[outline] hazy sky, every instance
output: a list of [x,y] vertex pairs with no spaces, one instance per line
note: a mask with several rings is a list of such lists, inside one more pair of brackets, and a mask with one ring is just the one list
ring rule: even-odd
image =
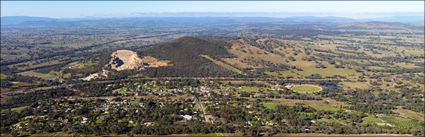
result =
[[274,12],[297,13],[312,13],[312,15],[342,16],[359,18],[360,17],[368,17],[372,15],[390,15],[393,13],[399,13],[414,12],[423,15],[424,9],[424,1],[409,1],[405,2],[399,1],[348,1],[344,2],[340,1],[269,1],[265,2],[253,1],[206,1],[202,2],[188,1],[127,1],[125,2],[111,1],[29,1],[1,1],[1,16],[36,16],[62,18],[75,18],[91,16],[101,16],[105,17],[118,16],[133,16],[139,13],[143,13],[180,12]]

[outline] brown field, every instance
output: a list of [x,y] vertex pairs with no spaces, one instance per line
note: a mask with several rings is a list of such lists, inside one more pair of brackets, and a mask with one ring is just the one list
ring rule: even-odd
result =
[[366,82],[341,82],[341,84],[343,87],[355,89],[357,88],[360,89],[366,89],[370,88],[370,84]]
[[19,73],[21,75],[33,77],[36,77],[44,79],[52,79],[56,78],[54,75],[50,74],[41,73],[33,71],[28,71]]
[[401,117],[413,119],[420,121],[424,121],[424,114],[423,114],[416,112],[406,109],[404,109],[401,107],[397,107],[397,109],[393,110],[393,112],[398,113],[399,113]]

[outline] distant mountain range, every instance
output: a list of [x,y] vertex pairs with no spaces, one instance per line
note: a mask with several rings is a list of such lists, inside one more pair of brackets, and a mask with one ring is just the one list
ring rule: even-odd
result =
[[23,16],[4,16],[6,17],[1,17],[1,25],[8,25],[19,24],[27,22],[32,22],[49,21],[53,21],[58,20],[58,19],[43,17],[39,17]]
[[[311,23],[334,23],[365,22],[396,22],[403,23],[411,25],[417,25],[424,26],[424,16],[393,16],[378,18],[373,18],[355,19],[343,17],[327,16],[328,17],[310,16],[303,16],[281,17],[248,17],[250,16],[242,17],[234,17],[228,16],[230,17],[222,16],[190,16],[181,16],[181,18],[191,18],[199,20],[205,18],[215,18],[219,20],[223,20],[230,21],[228,20],[239,22],[251,22],[272,21],[276,21],[292,23],[304,23],[302,22]],[[168,16],[168,17],[160,15],[156,16],[152,15],[150,16],[126,17],[118,18],[114,18],[110,17],[106,18],[91,17],[83,18],[66,18],[62,19],[54,18],[41,17],[21,16],[7,16],[1,17],[1,25],[9,25],[43,23],[66,22],[85,21],[102,20],[106,20],[111,19],[116,20],[125,19],[123,20],[132,19],[141,19],[150,18],[148,19],[157,18],[177,18],[180,16]]]

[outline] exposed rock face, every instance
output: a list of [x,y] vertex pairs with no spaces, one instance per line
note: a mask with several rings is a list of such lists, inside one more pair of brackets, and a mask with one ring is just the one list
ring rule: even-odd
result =
[[152,67],[154,68],[166,66],[170,65],[169,62],[170,61],[162,61],[150,56],[145,56],[143,57],[142,58],[142,62],[145,68],[146,67]]
[[111,54],[111,59],[109,64],[111,65],[111,69],[118,71],[126,70],[131,69],[137,69],[143,67],[142,59],[138,57],[137,53],[133,51],[127,50],[117,50]]
[[106,64],[101,72],[95,73],[88,76],[89,77],[82,78],[82,80],[91,81],[89,80],[97,79],[103,77],[108,77],[111,71],[108,70],[112,70],[118,71],[129,70],[141,70],[145,68],[151,67],[155,68],[159,67],[168,66],[169,61],[162,61],[150,56],[139,57],[136,52],[129,50],[117,50],[111,54],[111,58],[108,64]]
[[157,59],[150,56],[146,56],[141,58],[138,56],[136,52],[128,50],[117,50],[111,54],[111,60],[109,64],[111,65],[111,69],[118,71],[127,70],[138,69],[142,69],[146,67],[158,67],[167,66],[169,61],[163,61],[157,60]]

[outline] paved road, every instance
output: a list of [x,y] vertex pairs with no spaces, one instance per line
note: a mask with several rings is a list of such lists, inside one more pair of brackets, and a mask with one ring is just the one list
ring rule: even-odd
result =
[[198,95],[194,95],[195,100],[199,107],[199,108],[202,112],[202,116],[206,122],[209,122],[209,120],[206,116],[206,111],[205,107],[204,107],[202,102],[198,97]]

